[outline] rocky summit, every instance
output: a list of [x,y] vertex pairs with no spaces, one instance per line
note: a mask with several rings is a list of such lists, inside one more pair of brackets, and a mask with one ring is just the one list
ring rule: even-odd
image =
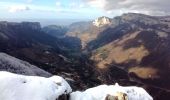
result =
[[104,17],[100,17],[96,19],[93,21],[93,25],[98,26],[96,27],[100,27],[111,24],[111,19],[107,17],[103,16]]

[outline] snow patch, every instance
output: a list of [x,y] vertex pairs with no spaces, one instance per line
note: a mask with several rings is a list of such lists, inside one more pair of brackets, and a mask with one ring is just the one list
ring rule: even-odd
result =
[[107,17],[99,17],[101,18],[97,18],[94,22],[93,20],[93,25],[99,27],[103,27],[101,26],[107,25],[111,23],[111,19]]
[[[142,88],[133,86],[127,87],[120,86],[117,84],[115,85],[101,85],[93,88],[87,89],[87,90],[83,92],[77,91],[70,94],[70,100],[106,100],[107,97],[110,96],[117,98],[119,98],[115,100],[153,100],[153,98]],[[125,99],[122,99],[123,98]]]
[[19,75],[3,71],[0,71],[0,100],[56,100],[59,96],[63,94],[67,94],[71,92],[72,90],[68,83],[61,77],[59,76],[53,76],[49,78],[40,77],[36,76],[29,76]]

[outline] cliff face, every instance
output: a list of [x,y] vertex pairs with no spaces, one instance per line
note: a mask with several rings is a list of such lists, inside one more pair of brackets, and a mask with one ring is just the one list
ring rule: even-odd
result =
[[68,28],[63,26],[51,25],[47,26],[46,26],[42,28],[43,31],[48,34],[52,36],[60,38],[64,37],[66,33],[68,30]]
[[41,30],[41,26],[39,22],[23,22],[22,21],[21,26],[31,28],[29,29],[37,30]]
[[100,27],[111,24],[111,19],[107,17],[101,17],[94,20],[96,21],[93,21],[93,25],[98,26],[96,27]]
[[13,27],[22,28],[26,28],[24,27],[34,30],[40,30],[41,28],[41,26],[39,22],[23,22],[19,23],[13,22],[1,21],[0,23],[0,27],[1,29],[7,27]]
[[0,53],[0,70],[3,71],[13,72],[13,73],[26,75],[33,76],[42,76],[47,77],[51,76],[51,74],[41,69],[36,66],[32,65],[29,63],[25,61],[20,60],[16,58],[4,53]]

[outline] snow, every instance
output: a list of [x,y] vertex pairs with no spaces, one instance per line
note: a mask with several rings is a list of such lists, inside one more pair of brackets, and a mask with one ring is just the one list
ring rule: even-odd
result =
[[153,100],[153,98],[142,88],[133,86],[127,87],[120,86],[117,84],[115,85],[101,85],[93,88],[87,89],[87,90],[83,92],[77,91],[70,94],[70,100],[105,100],[105,99],[107,95],[118,96],[117,94],[119,93],[123,93],[127,95],[128,100]]
[[119,98],[115,100],[153,100],[153,99],[143,88],[132,86],[124,87],[117,84],[113,85],[102,85],[92,88],[86,90],[82,92],[80,91],[72,92],[72,90],[70,86],[62,77],[58,76],[53,76],[49,78],[42,77],[36,76],[29,76],[14,74],[9,72],[1,71],[0,72],[0,100],[57,100],[59,96],[63,95],[64,94],[70,94],[70,96],[69,100],[107,100],[106,97],[110,96],[114,98],[114,97],[118,97]]
[[0,100],[56,100],[59,96],[63,94],[67,94],[71,92],[72,90],[68,83],[61,77],[59,76],[53,76],[49,78],[47,78],[36,76],[29,76],[19,75],[3,71],[0,71]]
[[101,26],[107,25],[111,23],[110,19],[106,17],[101,17],[94,20],[96,21],[93,21],[93,25],[99,27],[103,27]]

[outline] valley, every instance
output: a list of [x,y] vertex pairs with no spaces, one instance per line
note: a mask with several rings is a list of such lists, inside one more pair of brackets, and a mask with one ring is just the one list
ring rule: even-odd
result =
[[[170,65],[170,18],[163,16],[152,16],[141,14],[131,13],[127,13],[113,18],[101,17],[93,21],[85,22],[79,22],[73,23],[68,26],[63,26],[51,25],[43,27],[37,22],[23,22],[19,23],[2,21],[0,23],[0,51],[14,57],[28,62],[33,65],[35,65],[51,74],[63,76],[71,85],[73,89],[83,90],[88,88],[102,84],[114,84],[117,82],[121,85],[125,86],[134,85],[144,87],[154,98],[154,100],[165,100],[165,98],[169,98],[170,90],[170,77],[169,79]],[[14,73],[16,69],[12,69]],[[9,70],[11,69],[5,68]],[[28,75],[32,75],[31,73]]]

